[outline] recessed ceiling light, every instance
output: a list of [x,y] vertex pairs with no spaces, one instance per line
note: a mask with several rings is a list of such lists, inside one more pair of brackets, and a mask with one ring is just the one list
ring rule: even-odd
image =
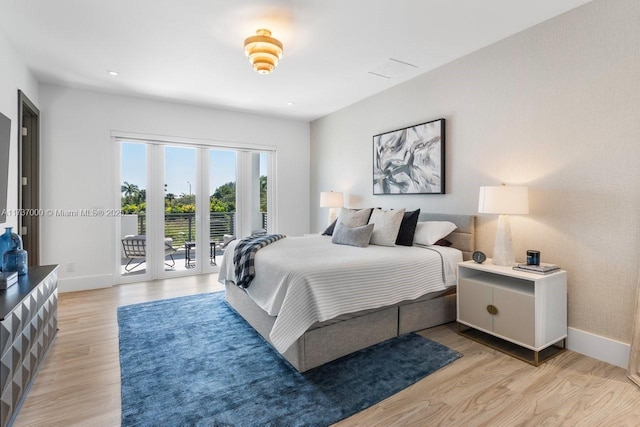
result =
[[287,103],[288,106],[292,106],[295,105],[295,102],[290,102],[292,101],[288,102]]
[[118,76],[119,73],[116,71],[111,70],[107,70],[108,74],[112,76]]

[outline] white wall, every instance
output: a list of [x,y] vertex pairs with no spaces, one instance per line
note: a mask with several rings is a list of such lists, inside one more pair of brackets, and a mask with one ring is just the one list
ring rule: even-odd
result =
[[[116,182],[114,162],[116,146],[111,140],[111,132],[116,131],[215,141],[277,146],[277,164],[276,169],[279,224],[278,232],[298,236],[309,231],[309,123],[301,122],[108,94],[43,84],[40,88],[42,127],[42,173],[41,208],[46,209],[103,209],[114,208],[114,192],[119,192]],[[107,218],[54,217],[42,219],[42,264],[56,263],[61,265],[59,286],[62,291],[110,286],[113,282],[114,250],[114,220]]]
[[[311,229],[317,231],[325,227],[327,211],[318,207],[320,191],[347,191],[352,206],[419,207],[426,212],[476,214],[479,186],[504,183],[530,186],[531,215],[511,218],[516,258],[524,261],[526,249],[540,249],[543,261],[558,263],[568,271],[569,327],[626,343],[630,342],[640,254],[640,1],[634,0],[597,0],[425,74],[311,123]],[[446,195],[372,196],[372,135],[443,117],[446,121]],[[481,216],[479,220],[477,247],[491,256],[495,231],[495,217]]]
[[[11,119],[10,163],[9,170],[7,210],[15,210],[18,206],[18,132],[18,89],[22,91],[37,107],[39,98],[38,83],[7,39],[4,33],[0,28],[0,112]],[[14,232],[18,224],[18,218],[14,215],[7,214],[6,223],[2,226],[14,227]]]

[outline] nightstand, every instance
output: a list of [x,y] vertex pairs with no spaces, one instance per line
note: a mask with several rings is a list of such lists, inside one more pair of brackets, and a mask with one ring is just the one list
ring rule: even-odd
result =
[[458,264],[457,312],[458,332],[463,335],[536,366],[553,357],[566,349],[567,328],[567,304],[566,271],[560,271],[546,275],[517,271],[510,267],[492,265],[488,259],[483,265],[469,260]]

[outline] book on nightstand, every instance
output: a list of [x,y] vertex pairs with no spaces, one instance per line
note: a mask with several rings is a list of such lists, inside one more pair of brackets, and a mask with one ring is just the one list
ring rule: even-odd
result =
[[540,265],[518,264],[512,268],[515,270],[529,272],[539,274],[548,274],[556,272],[561,269],[555,264],[540,263]]
[[18,276],[17,272],[0,272],[0,290],[4,290],[15,284],[18,280]]

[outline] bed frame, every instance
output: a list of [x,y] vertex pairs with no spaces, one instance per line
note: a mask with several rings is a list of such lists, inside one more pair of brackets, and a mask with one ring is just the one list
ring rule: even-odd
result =
[[[450,322],[456,320],[456,299],[455,288],[445,291],[428,294],[414,300],[409,300],[390,306],[348,314],[331,320],[313,325],[282,355],[297,371],[303,372],[367,347],[397,336]],[[269,334],[277,317],[270,316],[255,303],[243,290],[231,283],[226,283],[226,302],[269,342]],[[464,260],[470,259],[475,246],[475,216],[422,213],[419,221],[451,221],[457,225],[457,229],[445,238],[456,248],[462,251]]]

